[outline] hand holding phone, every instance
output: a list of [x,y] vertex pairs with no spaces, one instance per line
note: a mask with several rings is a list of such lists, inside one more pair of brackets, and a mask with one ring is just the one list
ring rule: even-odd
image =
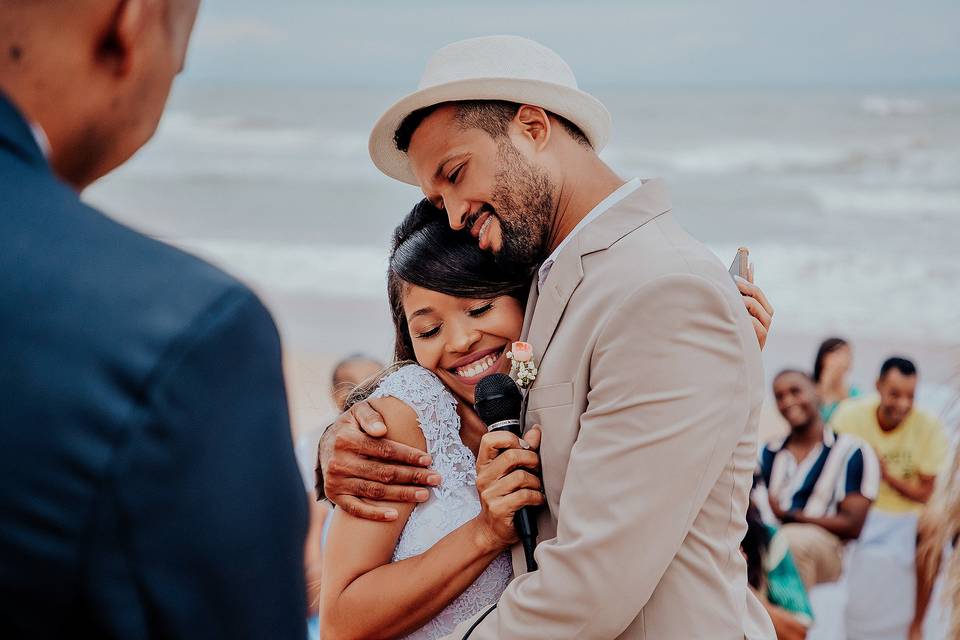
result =
[[729,272],[742,296],[745,305],[753,323],[761,350],[764,347],[772,320],[773,310],[764,293],[754,282],[754,267],[749,261],[749,250],[745,247],[741,247],[729,269]]

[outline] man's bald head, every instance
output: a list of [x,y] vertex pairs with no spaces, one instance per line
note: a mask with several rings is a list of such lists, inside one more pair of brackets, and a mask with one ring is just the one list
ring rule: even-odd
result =
[[32,123],[41,126],[51,143],[51,166],[61,177],[79,190],[126,161],[155,133],[175,75],[183,68],[190,34],[199,8],[199,0],[0,0],[0,90],[14,102]]

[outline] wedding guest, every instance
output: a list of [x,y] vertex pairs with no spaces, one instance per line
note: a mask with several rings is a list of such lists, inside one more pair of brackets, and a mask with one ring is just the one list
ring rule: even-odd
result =
[[[335,365],[332,371],[331,388],[332,397],[336,406],[337,410],[341,412],[345,410],[346,402],[351,392],[362,383],[377,376],[383,370],[385,365],[378,360],[361,353],[357,353],[344,358]],[[312,473],[315,461],[315,450],[310,465]]]
[[861,396],[860,389],[848,383],[846,378],[852,365],[852,350],[848,342],[842,338],[832,337],[822,342],[816,355],[813,372],[813,379],[817,387],[817,391],[821,404],[821,415],[825,423],[829,422],[838,405],[845,399]]
[[[880,397],[850,401],[839,408],[831,424],[838,431],[857,434],[872,445],[880,459],[882,479],[876,508],[887,513],[900,514],[921,514],[935,491],[936,478],[942,468],[949,446],[943,427],[937,418],[913,406],[918,377],[916,366],[907,358],[893,357],[883,363],[876,385]],[[931,524],[940,520],[949,510],[950,498],[937,502],[931,515],[919,520],[917,542],[917,597],[912,631],[921,628],[932,588],[935,572],[930,573],[940,558],[933,559],[933,545],[939,543],[936,553],[942,550],[945,539]],[[955,487],[956,479],[947,477],[946,481]],[[948,525],[944,530],[956,530]]]
[[947,552],[944,600],[951,613],[947,637],[960,638],[960,554],[957,549],[960,536],[960,452],[955,447],[952,461],[935,490],[934,494],[921,516],[918,523],[917,564],[917,587],[915,613],[909,632],[909,640],[922,640],[925,619],[929,606],[935,581],[942,567],[946,548]]
[[778,640],[803,640],[813,619],[812,610],[806,590],[798,572],[787,542],[782,533],[775,527],[764,522],[757,506],[751,498],[747,513],[747,533],[740,547],[746,558],[748,567],[748,582],[761,601],[771,618]]
[[[386,365],[373,357],[360,353],[355,353],[343,358],[335,363],[331,370],[330,397],[337,412],[342,412],[350,393],[361,383],[378,375]],[[296,449],[297,459],[307,492],[315,496],[316,475],[315,468],[318,441],[327,425],[336,416],[331,416],[329,421],[321,420],[319,424],[308,425],[297,439]]]
[[856,435],[871,445],[880,460],[881,482],[875,508],[888,513],[919,513],[932,495],[936,477],[942,467],[948,448],[948,443],[943,427],[935,417],[913,406],[918,379],[918,373],[913,361],[900,357],[892,357],[883,363],[876,385],[879,397],[850,400],[839,407],[830,424],[836,432]]
[[[296,449],[298,462],[310,505],[310,522],[306,540],[304,558],[307,593],[307,613],[312,629],[318,626],[314,620],[319,610],[323,541],[329,526],[328,518],[330,511],[329,503],[317,501],[314,466],[319,438],[323,429],[309,429],[297,439]],[[331,398],[338,412],[344,410],[346,401],[352,391],[363,382],[374,377],[383,370],[384,365],[372,357],[357,353],[343,358],[333,366],[331,374]]]
[[794,370],[784,370],[774,378],[773,391],[778,409],[790,427],[790,434],[782,440],[768,444],[761,451],[760,469],[763,482],[754,495],[758,502],[766,496],[775,524],[782,524],[781,530],[788,542],[804,585],[809,589],[820,583],[834,581],[840,577],[843,544],[859,537],[872,501],[876,498],[879,480],[878,464],[872,449],[858,437],[846,434],[836,434],[822,421],[815,385],[807,374]]
[[277,329],[261,301],[239,281],[198,259],[123,226],[80,201],[79,192],[129,159],[155,133],[175,75],[182,70],[199,0],[74,0],[0,2],[0,275],[0,386],[3,396],[0,418],[0,614],[5,638],[268,638],[301,640],[305,637],[303,557],[306,506],[292,448]]

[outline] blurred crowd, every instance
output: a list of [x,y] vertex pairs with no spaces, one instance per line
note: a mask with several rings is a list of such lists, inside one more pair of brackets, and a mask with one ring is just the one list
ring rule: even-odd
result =
[[[772,391],[778,411],[789,426],[789,434],[762,445],[743,548],[750,567],[750,584],[763,598],[781,639],[849,637],[900,637],[904,626],[910,640],[921,640],[934,586],[942,564],[957,540],[957,463],[947,431],[936,416],[914,405],[920,373],[913,361],[898,356],[885,359],[876,377],[875,392],[867,393],[847,381],[853,354],[848,342],[832,337],[821,344],[810,373],[799,369],[782,370],[773,378]],[[832,624],[868,627],[873,631],[846,629],[847,635],[817,626],[816,607],[811,605],[811,593],[820,586],[839,583],[845,587],[828,592],[839,602],[826,603],[840,610]],[[866,579],[865,575],[905,585],[903,568],[915,574],[915,586],[909,602],[883,609],[877,594],[889,586]],[[864,620],[858,620],[859,612],[872,611]],[[909,627],[902,618],[905,611],[909,616]]]

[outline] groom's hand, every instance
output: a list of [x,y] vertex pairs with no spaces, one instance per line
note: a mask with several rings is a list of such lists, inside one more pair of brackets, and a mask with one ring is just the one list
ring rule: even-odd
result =
[[441,475],[427,468],[433,460],[421,450],[384,438],[387,431],[382,416],[365,402],[360,402],[339,416],[321,438],[318,449],[317,483],[319,493],[353,516],[370,520],[390,521],[399,517],[396,509],[375,506],[365,502],[363,498],[381,501],[408,502],[425,502],[429,497],[429,491],[423,487],[440,485]]

